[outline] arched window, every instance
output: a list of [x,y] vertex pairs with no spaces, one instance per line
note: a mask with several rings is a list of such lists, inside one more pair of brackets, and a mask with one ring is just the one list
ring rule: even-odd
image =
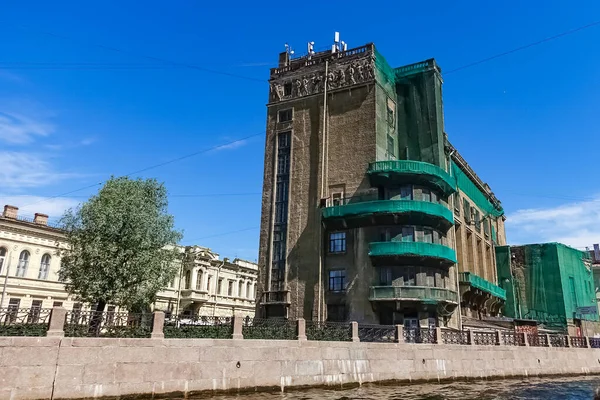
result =
[[40,267],[38,275],[38,279],[41,279],[46,280],[48,277],[49,270],[51,258],[49,254],[44,254],[41,260]]
[[202,290],[202,286],[203,272],[202,270],[198,270],[196,284],[196,290]]
[[185,276],[185,289],[190,289],[191,287],[191,271],[187,270]]
[[246,289],[246,296],[247,298],[251,298],[252,297],[251,288],[251,283],[249,282],[247,282]]
[[26,275],[28,265],[30,257],[30,253],[26,250],[25,250],[21,252],[19,257],[19,261],[17,265],[16,276],[19,277],[25,277]]
[[1,247],[0,248],[0,273],[2,273],[3,269],[4,261],[6,257],[7,251],[5,248]]

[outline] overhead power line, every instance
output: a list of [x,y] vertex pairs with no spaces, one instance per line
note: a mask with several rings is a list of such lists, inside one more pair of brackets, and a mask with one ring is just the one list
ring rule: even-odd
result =
[[238,230],[230,231],[212,235],[201,237],[200,238],[186,239],[186,241],[195,241],[200,240],[217,237],[224,236],[232,234],[244,232],[257,229],[261,228],[256,226],[254,227],[250,227]]
[[596,21],[591,23],[548,37],[544,39],[533,42],[486,58],[473,62],[464,65],[446,72],[443,74],[446,75],[453,73],[478,65],[521,51],[544,43],[569,35],[570,35],[589,28],[600,25],[600,21]]
[[[123,176],[129,177],[146,171],[164,166],[189,158],[205,153],[221,149],[245,141],[249,139],[263,134],[263,132],[251,135],[223,144],[190,153],[167,161],[149,166],[129,173]],[[87,189],[102,185],[105,181],[104,179],[103,181],[89,185],[80,188],[56,195],[44,198],[44,199],[23,206],[23,208],[42,203],[55,198],[64,197],[77,192]]]

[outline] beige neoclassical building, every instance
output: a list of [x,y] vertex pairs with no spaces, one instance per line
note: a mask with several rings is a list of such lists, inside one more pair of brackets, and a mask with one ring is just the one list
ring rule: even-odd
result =
[[[63,230],[48,224],[48,216],[37,212],[33,220],[19,215],[17,207],[6,205],[0,217],[0,290],[2,294],[0,308],[50,308],[54,306],[62,306],[68,310],[88,308],[68,295],[63,284],[58,281],[58,272],[60,268],[60,258],[57,252],[57,246],[67,246]],[[219,255],[207,248],[196,246],[178,246],[181,257],[178,262],[179,272],[169,287],[158,293],[154,308],[168,312],[169,314],[231,316],[234,312],[246,315],[254,315],[256,286],[258,266],[254,263],[238,259],[230,261],[226,258],[220,260]],[[115,310],[110,305],[108,311]]]

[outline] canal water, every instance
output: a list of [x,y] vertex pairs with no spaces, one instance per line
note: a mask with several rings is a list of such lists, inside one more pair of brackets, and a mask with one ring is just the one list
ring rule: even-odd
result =
[[345,390],[315,389],[296,391],[291,391],[287,393],[264,393],[217,396],[211,398],[217,400],[350,400],[358,399],[363,400],[511,400],[532,399],[555,400],[593,400],[595,388],[600,388],[600,377],[590,377],[586,378],[572,377],[571,378],[481,381],[448,383],[436,384],[432,383],[424,384],[387,386],[371,385]]

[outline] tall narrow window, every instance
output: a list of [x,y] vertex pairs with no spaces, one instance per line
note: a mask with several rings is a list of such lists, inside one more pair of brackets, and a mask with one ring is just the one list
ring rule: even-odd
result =
[[279,133],[277,137],[277,169],[275,193],[275,216],[272,246],[271,287],[271,291],[279,291],[284,289],[285,279],[286,253],[287,254],[286,244],[287,232],[288,208],[289,177],[290,169],[291,139],[291,131]]
[[575,287],[574,277],[569,277],[569,284],[571,293],[572,307],[572,308],[576,309],[574,308],[578,307],[578,302],[577,295]]
[[385,286],[391,286],[392,284],[392,267],[380,267],[380,285]]
[[237,297],[244,297],[242,296],[243,286],[243,282],[241,281],[239,281],[238,286],[238,290]]
[[421,195],[422,201],[431,202],[431,190],[427,188],[423,188],[421,189],[422,197]]
[[465,198],[463,198],[463,216],[466,222],[469,223],[471,222],[471,208],[469,203],[467,199]]
[[229,296],[233,296],[233,281],[229,280],[228,281],[228,288],[227,295]]
[[205,289],[209,292],[211,291],[212,277],[211,275],[208,275],[207,280],[207,289]]
[[433,243],[433,230],[427,228],[423,230],[423,242],[428,243]]
[[251,298],[252,297],[251,288],[251,283],[249,282],[247,282],[246,287],[246,296],[247,298]]
[[346,232],[334,232],[329,234],[329,253],[342,253],[346,252]]
[[48,278],[48,274],[50,265],[50,262],[51,258],[49,254],[44,254],[41,260],[40,267],[38,275],[38,279],[42,279],[45,280]]
[[412,185],[404,185],[400,187],[401,199],[404,200],[412,200],[413,198],[413,189]]
[[[18,312],[20,304],[20,299],[16,298],[10,298],[7,313],[6,320],[8,320],[8,322],[14,322],[18,316]],[[6,321],[1,321],[4,322]]]
[[203,272],[202,270],[198,270],[196,282],[196,290],[202,290],[202,286]]
[[412,242],[415,240],[414,235],[414,227],[403,227],[402,230],[402,241],[405,242]]
[[192,271],[188,270],[185,275],[185,288],[187,289],[191,289],[191,272]]
[[25,250],[20,253],[19,260],[17,265],[16,276],[19,277],[25,277],[26,275],[30,257],[30,253]]
[[39,321],[40,311],[42,307],[42,300],[33,300],[32,303],[28,317],[28,322],[31,323],[36,323]]
[[3,269],[4,261],[6,257],[7,251],[5,248],[1,247],[0,248],[0,273],[4,272],[3,271]]
[[71,323],[75,323],[75,324],[79,323],[79,321],[81,317],[82,304],[80,303],[74,303],[72,308],[71,319]]
[[387,155],[388,159],[395,159],[394,142],[394,138],[393,136],[388,134],[387,137]]
[[218,280],[217,290],[217,294],[222,294],[222,290],[223,280],[222,278]]
[[334,292],[340,292],[346,290],[345,283],[345,270],[334,270],[329,272],[329,291]]

